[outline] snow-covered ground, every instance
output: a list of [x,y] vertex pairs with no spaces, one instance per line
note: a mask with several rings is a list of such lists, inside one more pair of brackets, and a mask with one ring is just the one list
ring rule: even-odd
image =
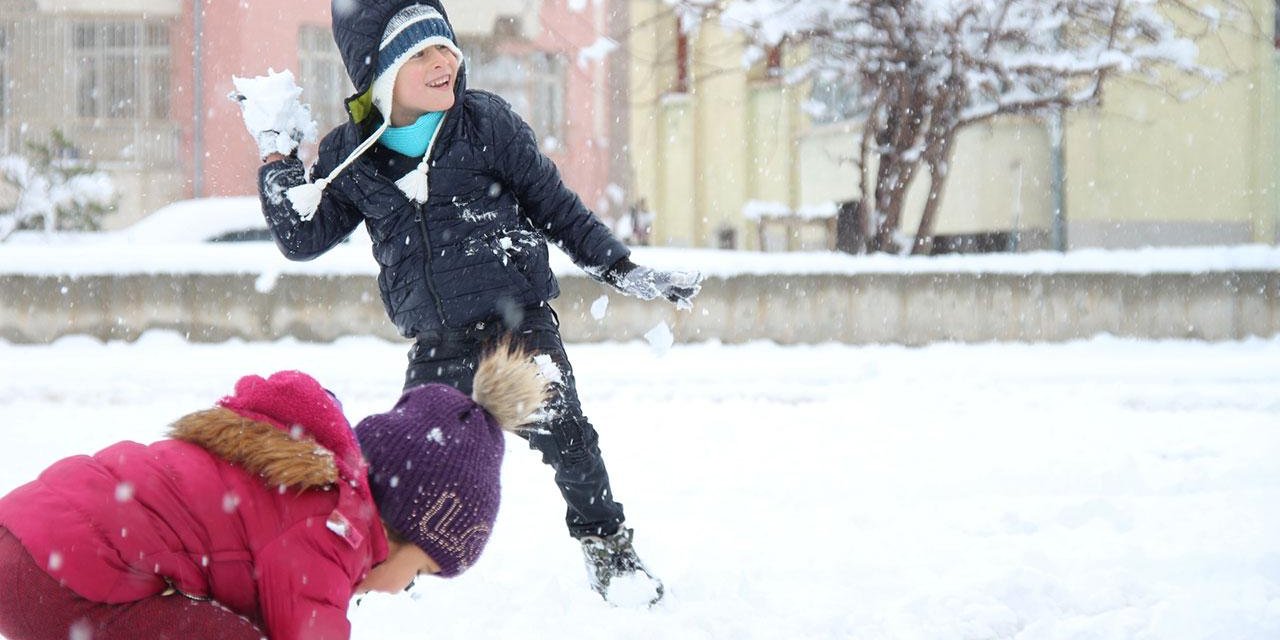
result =
[[[357,638],[657,638],[925,640],[1032,639],[1275,640],[1280,630],[1280,339],[1239,343],[1135,342],[1101,338],[1073,344],[902,347],[678,345],[661,353],[644,344],[571,345],[586,409],[598,427],[618,496],[625,502],[643,556],[666,581],[669,597],[654,610],[610,609],[586,589],[579,550],[563,532],[562,505],[546,468],[513,437],[504,473],[504,502],[492,543],[477,567],[456,581],[423,580],[411,595],[367,597],[351,611]],[[212,404],[241,375],[295,367],[312,373],[341,396],[353,419],[391,406],[400,385],[404,346],[361,337],[330,344],[188,344],[171,334],[153,333],[130,345],[71,338],[43,347],[0,343],[0,406],[6,437],[0,452],[0,492],[15,487],[61,456],[93,450],[118,439],[154,440],[172,418]]]

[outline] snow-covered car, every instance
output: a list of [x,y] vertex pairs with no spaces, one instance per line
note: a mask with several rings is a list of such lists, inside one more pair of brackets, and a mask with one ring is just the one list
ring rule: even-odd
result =
[[250,196],[205,198],[179,201],[162,207],[129,227],[109,233],[124,242],[143,244],[160,243],[253,241],[270,241],[272,237],[266,225],[258,198]]
[[[262,213],[260,202],[256,196],[214,197],[178,201],[164,206],[129,226],[118,230],[98,232],[63,232],[48,234],[42,231],[16,231],[4,241],[10,244],[51,244],[100,243],[146,245],[218,243],[255,241],[269,242],[273,240]],[[367,233],[360,225],[348,240],[368,244]]]

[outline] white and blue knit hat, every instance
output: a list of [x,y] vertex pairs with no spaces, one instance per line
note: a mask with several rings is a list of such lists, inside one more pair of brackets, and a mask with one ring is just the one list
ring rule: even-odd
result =
[[[373,105],[382,115],[382,122],[378,128],[324,178],[289,189],[286,195],[303,221],[310,220],[318,208],[324,190],[335,177],[377,142],[390,125],[395,80],[400,69],[415,54],[434,46],[446,46],[458,57],[460,67],[464,58],[455,40],[453,30],[443,15],[436,9],[427,5],[415,4],[399,10],[387,23],[378,48],[375,76],[371,91]],[[412,200],[421,203],[428,198],[427,176],[427,159],[425,155],[419,165],[395,182],[400,190]]]
[[392,17],[385,28],[379,47],[373,89],[373,103],[383,114],[384,120],[389,119],[394,83],[399,70],[407,60],[419,52],[434,46],[446,46],[462,61],[463,55],[456,43],[452,29],[441,13],[434,8],[424,5],[412,5],[401,10]]

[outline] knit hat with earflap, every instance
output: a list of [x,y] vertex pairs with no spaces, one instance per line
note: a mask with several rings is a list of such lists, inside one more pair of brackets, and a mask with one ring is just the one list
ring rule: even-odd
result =
[[371,490],[383,521],[396,533],[421,548],[441,569],[441,577],[455,577],[473,565],[488,541],[500,504],[500,471],[505,445],[503,432],[528,423],[542,407],[546,396],[546,382],[529,356],[522,351],[509,349],[505,342],[479,363],[474,379],[474,392],[470,398],[452,386],[429,384],[407,389],[391,411],[369,416],[356,425],[355,432],[368,464]]
[[[381,125],[326,176],[313,182],[293,187],[286,191],[286,195],[303,221],[310,220],[318,208],[324,190],[334,178],[374,144],[389,127],[395,81],[400,68],[417,53],[435,46],[446,46],[462,64],[463,55],[457,44],[452,28],[446,18],[435,8],[421,4],[413,4],[403,8],[393,15],[384,28],[374,63],[375,75],[371,91],[373,105],[382,115]],[[397,187],[410,199],[419,203],[426,202],[428,195],[428,159],[424,156],[417,167],[396,181]]]

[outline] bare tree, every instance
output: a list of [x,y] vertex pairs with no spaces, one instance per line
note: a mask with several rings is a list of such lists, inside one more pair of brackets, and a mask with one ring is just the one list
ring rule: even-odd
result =
[[[928,253],[932,246],[933,230],[949,172],[949,160],[958,133],[966,127],[1008,114],[1043,115],[1053,111],[1100,104],[1106,80],[1121,75],[1170,91],[1189,80],[1200,86],[1222,80],[1224,74],[1198,61],[1198,42],[1219,33],[1225,25],[1239,25],[1242,32],[1256,32],[1241,0],[862,0],[667,0],[693,28],[712,17],[728,28],[745,33],[756,52],[783,42],[806,47],[807,61],[790,75],[793,81],[810,80],[816,88],[836,83],[851,89],[840,94],[846,102],[837,106],[845,115],[861,117],[862,133],[855,157],[863,217],[868,221],[866,251]],[[909,188],[921,173],[930,182],[919,225],[913,240],[901,231]]]

